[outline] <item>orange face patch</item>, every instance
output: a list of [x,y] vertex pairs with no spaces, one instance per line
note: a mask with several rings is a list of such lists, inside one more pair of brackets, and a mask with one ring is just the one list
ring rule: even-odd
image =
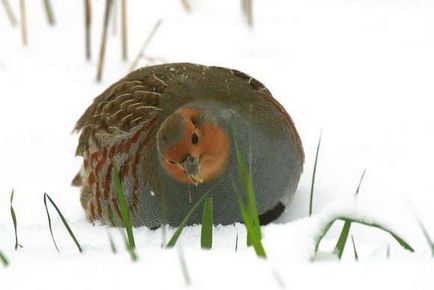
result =
[[[227,164],[229,153],[229,140],[227,134],[221,128],[214,124],[209,123],[205,123],[199,128],[194,127],[192,120],[197,113],[194,110],[186,108],[179,112],[185,119],[183,136],[182,140],[174,143],[169,148],[164,154],[163,164],[166,171],[177,180],[187,184],[193,184],[192,180],[188,175],[180,164],[189,154],[194,158],[199,158],[199,169],[198,174],[204,183],[213,179],[223,172]],[[198,142],[194,145],[191,138],[195,132],[198,137]]]

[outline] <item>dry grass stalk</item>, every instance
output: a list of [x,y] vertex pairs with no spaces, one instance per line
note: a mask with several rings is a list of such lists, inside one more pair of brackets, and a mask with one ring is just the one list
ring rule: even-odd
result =
[[244,17],[246,17],[246,1],[248,0],[241,0],[241,8],[243,16]]
[[160,18],[156,23],[142,46],[141,51],[140,49],[139,53],[134,60],[130,67],[130,72],[134,70],[137,66],[139,61],[143,56],[146,48],[149,44],[156,32],[161,24],[162,20]]
[[191,7],[189,2],[187,1],[189,0],[181,0],[182,5],[184,9],[186,12],[190,12],[191,11]]
[[43,1],[46,14],[49,25],[53,26],[54,24],[55,26],[55,19],[53,11],[50,0],[45,0]]
[[248,26],[253,27],[254,22],[253,21],[253,0],[241,0],[241,5],[243,13],[244,16],[248,25]]
[[2,0],[3,5],[6,13],[11,24],[11,25],[15,27],[17,24],[16,16],[15,15],[8,0]]
[[121,31],[122,51],[122,58],[125,62],[128,58],[128,42],[127,31],[127,5],[126,0],[121,0]]
[[90,0],[84,0],[85,20],[85,45],[86,59],[89,60],[91,59],[91,7]]
[[113,3],[112,12],[112,32],[113,36],[117,36],[117,3],[119,3],[115,0]]
[[28,46],[27,27],[26,8],[25,4],[25,0],[20,0],[19,4],[20,8],[20,14],[21,30],[22,42],[24,46]]
[[104,65],[105,52],[106,48],[107,36],[109,21],[111,8],[112,6],[113,0],[106,0],[106,3],[104,16],[103,29],[101,42],[99,56],[97,74],[96,80],[99,82],[102,78],[102,74]]

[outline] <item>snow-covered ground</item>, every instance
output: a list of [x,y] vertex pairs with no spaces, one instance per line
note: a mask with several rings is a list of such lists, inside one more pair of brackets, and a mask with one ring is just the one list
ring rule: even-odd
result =
[[[198,289],[244,288],[333,289],[434,289],[433,260],[415,219],[416,214],[434,237],[434,186],[432,166],[434,162],[434,118],[431,105],[434,93],[434,2],[429,0],[254,0],[255,28],[250,30],[241,18],[240,1],[230,0],[219,1],[191,0],[192,11],[189,15],[182,10],[181,1],[129,0],[129,62],[120,61],[120,38],[110,31],[103,82],[96,84],[95,77],[104,1],[94,1],[93,56],[91,63],[84,60],[84,25],[82,1],[52,0],[57,23],[56,27],[47,26],[42,1],[28,1],[29,48],[22,48],[18,28],[11,27],[0,5],[0,249],[9,259],[10,267],[0,269],[0,282],[8,289],[117,289],[127,286],[156,289],[176,289],[186,286],[182,273],[179,256],[182,250],[187,265],[192,287]],[[79,189],[70,187],[70,181],[80,167],[81,158],[73,158],[78,136],[70,134],[75,122],[94,97],[110,84],[128,72],[129,66],[152,27],[159,18],[163,19],[162,25],[146,51],[146,56],[172,62],[191,62],[237,68],[261,80],[287,109],[295,121],[306,152],[305,170],[291,205],[277,223],[264,227],[264,244],[270,260],[258,260],[251,249],[245,246],[245,231],[242,225],[215,227],[213,251],[202,251],[199,246],[200,226],[186,228],[179,242],[181,249],[161,250],[162,234],[160,230],[136,229],[139,261],[132,264],[118,230],[88,225],[79,203]],[[406,252],[388,234],[362,226],[353,226],[351,231],[356,243],[360,262],[354,262],[352,244],[348,243],[341,263],[330,255],[342,225],[334,226],[321,245],[319,257],[311,264],[313,238],[323,219],[344,212],[383,222],[401,234],[417,251],[413,254]],[[42,196],[45,191],[50,194],[67,218],[84,248],[83,256],[79,254],[57,216],[53,215],[54,231],[61,253],[57,253],[51,241]],[[316,180],[313,218],[307,219],[310,184],[317,142],[321,128],[323,135]],[[14,207],[18,218],[19,241],[24,248],[14,251],[14,232],[9,210],[9,195],[13,187],[15,191]],[[367,172],[356,205],[351,199],[364,168]],[[112,255],[107,231],[112,233],[120,253]],[[14,10],[18,13],[18,1],[11,0]],[[141,65],[150,65],[149,60],[142,60]],[[236,235],[240,241],[235,253]]]

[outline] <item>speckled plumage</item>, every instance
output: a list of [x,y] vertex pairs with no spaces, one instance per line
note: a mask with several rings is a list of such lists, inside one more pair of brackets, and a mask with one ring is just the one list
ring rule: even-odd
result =
[[[214,222],[220,225],[241,221],[234,187],[241,188],[235,154],[232,122],[234,119],[236,131],[236,141],[241,149],[245,160],[250,161],[259,212],[263,214],[275,207],[279,202],[288,200],[295,191],[302,171],[304,155],[300,139],[293,122],[284,109],[261,83],[247,75],[235,70],[184,63],[146,67],[135,71],[112,85],[96,98],[77,123],[76,130],[81,132],[76,153],[84,158],[83,166],[75,183],[82,186],[81,202],[89,220],[118,226],[122,224],[112,183],[112,167],[118,167],[134,226],[144,225],[153,228],[165,223],[178,225],[192,205],[206,192],[210,192],[214,199]],[[228,161],[223,172],[208,182],[197,185],[186,184],[175,179],[165,171],[161,164],[156,135],[162,124],[175,110],[182,107],[206,111],[213,120],[230,138]],[[190,218],[190,223],[200,223],[201,212],[199,211]]]

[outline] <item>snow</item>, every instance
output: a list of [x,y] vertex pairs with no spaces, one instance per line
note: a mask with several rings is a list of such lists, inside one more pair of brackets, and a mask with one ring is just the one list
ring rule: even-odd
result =
[[[75,122],[94,97],[110,84],[126,74],[131,63],[155,22],[162,17],[163,22],[146,52],[147,58],[140,65],[152,64],[151,59],[179,62],[184,61],[235,68],[250,74],[265,84],[292,116],[300,133],[306,153],[305,169],[297,192],[290,206],[277,222],[263,228],[265,248],[269,257],[266,261],[255,257],[253,250],[245,246],[246,233],[242,225],[216,226],[212,251],[200,251],[200,226],[186,227],[179,241],[186,259],[192,289],[242,288],[265,289],[371,288],[434,289],[433,260],[416,220],[416,214],[433,236],[434,229],[432,165],[434,160],[434,119],[432,112],[434,65],[434,2],[426,0],[292,0],[254,0],[255,28],[250,30],[244,23],[239,8],[239,1],[217,1],[191,0],[193,12],[186,15],[179,0],[165,1],[129,0],[130,63],[120,61],[120,40],[110,33],[103,83],[94,83],[104,1],[94,1],[93,58],[88,64],[84,59],[84,37],[82,1],[52,1],[57,23],[55,27],[47,27],[41,2],[28,0],[29,47],[21,48],[19,30],[10,26],[0,6],[0,81],[2,105],[0,109],[0,250],[10,259],[10,267],[0,269],[0,279],[7,289],[59,289],[118,288],[138,285],[155,289],[174,289],[186,287],[179,260],[179,249],[163,250],[160,243],[174,232],[172,228],[164,235],[161,230],[135,229],[139,261],[132,264],[118,230],[87,224],[79,202],[79,189],[70,186],[70,182],[80,168],[81,158],[74,158],[78,135],[70,135]],[[343,223],[336,223],[320,245],[320,253],[312,264],[314,240],[326,222],[340,214],[378,222],[396,231],[416,249],[414,255],[405,251],[387,233],[354,224],[350,230],[356,241],[360,262],[355,262],[349,240],[340,263],[331,254]],[[53,210],[54,233],[61,252],[57,254],[50,237],[43,200],[43,192],[48,192],[66,216],[84,249],[81,256]],[[313,217],[307,218],[310,184],[317,142],[321,128],[323,135],[316,180]],[[15,189],[14,207],[18,218],[19,239],[24,248],[14,252],[14,235],[9,209],[9,199],[11,188]],[[116,256],[111,253],[107,232],[111,232],[119,252]],[[357,200],[353,195],[365,167],[367,171]],[[19,1],[11,1],[15,12]],[[385,255],[390,245],[390,259]],[[236,235],[239,249],[235,252]]]

